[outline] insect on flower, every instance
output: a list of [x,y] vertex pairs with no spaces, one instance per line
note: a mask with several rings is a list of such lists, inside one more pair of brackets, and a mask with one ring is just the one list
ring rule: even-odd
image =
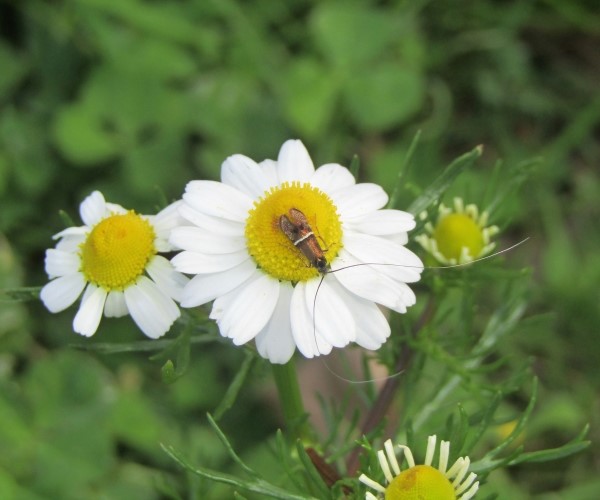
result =
[[322,249],[305,215],[299,210],[295,208],[291,208],[288,213],[290,215],[281,215],[279,219],[279,226],[283,232],[308,260],[312,266],[318,270],[323,275],[327,273],[329,269],[329,265]]

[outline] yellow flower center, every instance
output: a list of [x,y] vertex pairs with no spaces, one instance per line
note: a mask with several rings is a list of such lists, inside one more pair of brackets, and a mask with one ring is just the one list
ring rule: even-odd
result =
[[417,465],[402,472],[392,480],[386,489],[385,494],[385,500],[456,500],[455,490],[450,481],[436,468],[426,465]]
[[143,273],[149,261],[156,253],[154,244],[155,234],[151,224],[133,211],[127,213],[109,216],[100,222],[94,227],[81,247],[82,272],[88,281],[107,290],[121,290],[134,283],[139,276]]
[[285,215],[292,224],[298,224],[290,214],[290,208],[302,212],[308,223],[308,227],[314,234],[317,245],[323,252],[327,262],[331,262],[337,255],[342,246],[342,227],[337,210],[329,196],[317,188],[307,183],[292,182],[272,188],[256,201],[246,221],[245,234],[249,253],[263,271],[280,280],[295,282],[305,281],[319,275],[318,271],[301,251],[300,244],[296,245],[284,232],[280,224],[281,217]]
[[453,213],[445,216],[438,222],[433,234],[440,252],[448,259],[454,259],[459,262],[463,247],[467,248],[471,257],[474,258],[478,257],[484,246],[484,238],[481,229],[473,219],[466,214],[460,213]]

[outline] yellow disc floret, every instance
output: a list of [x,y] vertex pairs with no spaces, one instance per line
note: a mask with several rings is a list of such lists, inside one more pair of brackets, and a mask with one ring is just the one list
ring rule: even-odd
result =
[[428,465],[417,465],[402,472],[394,478],[385,490],[385,500],[452,500],[456,499],[456,495],[454,487],[447,477],[440,470]]
[[129,285],[134,283],[139,276],[143,273],[149,261],[156,253],[154,243],[155,235],[152,225],[145,219],[132,211],[127,213],[112,215],[104,219],[94,227],[81,247],[81,258],[82,266],[81,270],[88,281],[107,290],[122,290]]
[[464,247],[468,249],[470,256],[479,256],[485,244],[482,230],[474,220],[468,215],[464,213],[451,213],[441,218],[435,228],[433,235],[437,243],[437,247],[440,253],[447,259],[454,259],[459,262]]
[[299,249],[282,230],[280,226],[280,219],[282,215],[288,216],[290,209],[299,210],[306,218],[320,248],[324,253],[327,262],[331,262],[337,255],[342,245],[342,229],[340,219],[335,206],[329,196],[317,188],[307,183],[292,182],[272,188],[256,201],[246,221],[245,235],[249,252],[261,269],[277,279],[294,282],[309,280],[319,274]]

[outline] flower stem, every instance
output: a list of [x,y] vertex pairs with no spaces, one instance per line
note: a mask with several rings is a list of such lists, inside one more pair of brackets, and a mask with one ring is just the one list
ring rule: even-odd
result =
[[309,429],[307,421],[307,414],[304,408],[293,357],[289,362],[283,365],[279,364],[272,364],[273,373],[279,396],[282,407],[284,419],[291,434],[294,440],[299,439],[306,440],[309,436]]

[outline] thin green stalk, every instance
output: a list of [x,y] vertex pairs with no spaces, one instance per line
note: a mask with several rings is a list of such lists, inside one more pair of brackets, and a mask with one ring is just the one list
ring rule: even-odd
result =
[[304,408],[296,370],[293,357],[289,362],[283,365],[277,364],[272,364],[273,373],[283,411],[284,419],[289,430],[294,440],[298,439],[305,440],[309,438],[309,429],[307,421],[307,414]]

